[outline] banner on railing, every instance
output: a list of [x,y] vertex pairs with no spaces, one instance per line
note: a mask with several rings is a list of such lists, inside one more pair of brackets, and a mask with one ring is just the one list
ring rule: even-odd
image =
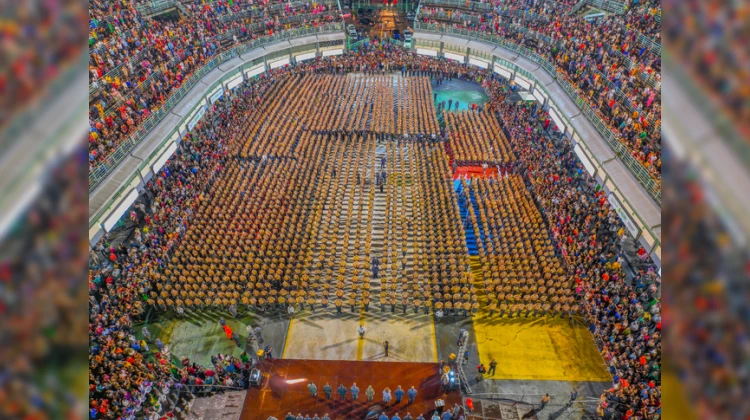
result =
[[290,63],[290,59],[289,58],[286,58],[279,60],[269,63],[269,67],[272,69],[275,69],[289,64]]
[[325,57],[331,56],[342,55],[343,53],[343,49],[333,49],[331,50],[327,50],[322,52],[322,56]]
[[245,74],[248,79],[265,72],[265,64],[261,63],[245,71]]
[[189,120],[188,125],[188,130],[192,130],[199,121],[204,114],[206,110],[206,106],[200,106],[200,108],[195,112],[193,117]]
[[567,127],[563,119],[558,113],[554,107],[550,107],[549,112],[549,114],[551,118],[557,126],[560,132],[565,132]]
[[579,158],[585,168],[589,174],[589,175],[593,177],[595,173],[595,169],[592,163],[580,145],[581,144],[576,144],[574,148],[574,152]]
[[485,69],[489,68],[490,64],[489,62],[483,60],[470,57],[469,60],[469,64],[480,67]]
[[524,77],[520,75],[517,72],[514,82],[520,86],[525,89],[530,90],[533,83]]
[[438,51],[430,49],[421,48],[417,48],[416,50],[417,54],[429,56],[433,57],[437,57],[438,53]]
[[494,66],[494,72],[506,78],[506,79],[510,79],[512,76],[512,72],[504,68],[499,64],[496,63]]
[[231,91],[232,90],[238,86],[243,82],[242,74],[238,74],[237,76],[231,79],[227,82],[227,89]]
[[537,100],[541,104],[543,104],[546,98],[546,97],[542,91],[542,89],[536,88],[533,93],[533,95]]
[[108,232],[112,230],[119,221],[123,215],[137,199],[139,195],[137,188],[133,188],[127,196],[122,200],[114,211],[110,213],[110,214],[104,222],[103,225],[105,231]]
[[612,206],[616,211],[623,223],[631,234],[633,238],[637,238],[640,232],[640,230],[633,220],[623,207],[619,199],[613,192],[608,195],[608,200]]
[[465,56],[457,54],[446,52],[444,53],[444,57],[450,60],[458,61],[460,62],[464,62],[465,58]]
[[308,53],[300,54],[294,57],[297,62],[301,62],[303,61],[315,58],[316,54],[316,52],[310,52]]
[[224,90],[223,86],[220,85],[210,96],[209,98],[209,102],[213,104],[214,103],[224,95]]
[[177,144],[173,142],[170,142],[163,153],[159,157],[154,163],[151,168],[154,174],[157,174],[161,170],[172,155],[177,149]]

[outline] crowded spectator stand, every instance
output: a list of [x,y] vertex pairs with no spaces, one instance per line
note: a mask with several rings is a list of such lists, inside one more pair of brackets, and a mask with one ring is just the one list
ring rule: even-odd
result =
[[[290,151],[313,154],[321,133],[306,135],[298,146],[283,143],[278,135],[260,133],[255,116],[265,116],[273,102],[261,101],[309,75],[360,72],[373,74],[399,71],[403,74],[481,80],[492,101],[483,112],[471,111],[458,118],[468,118],[488,132],[498,120],[507,135],[502,139],[481,135],[497,155],[492,162],[505,164],[514,159],[511,179],[498,184],[475,183],[465,193],[491,197],[504,188],[517,192],[527,187],[531,195],[516,203],[503,203],[517,213],[516,220],[531,219],[513,237],[521,247],[501,251],[514,256],[531,250],[523,245],[528,240],[547,246],[530,260],[534,265],[515,268],[527,280],[532,272],[545,272],[545,285],[520,283],[498,290],[501,270],[490,268],[496,253],[491,242],[481,244],[489,265],[485,287],[497,293],[498,304],[514,292],[512,304],[525,303],[536,315],[540,303],[533,293],[562,298],[572,312],[581,304],[617,381],[610,392],[602,396],[601,415],[616,411],[651,419],[660,409],[660,327],[657,277],[652,269],[640,273],[635,281],[627,279],[617,255],[623,230],[601,191],[589,189],[590,181],[570,148],[553,146],[536,127],[545,112],[503,102],[504,82],[481,69],[416,55],[396,47],[374,43],[358,52],[333,59],[318,59],[270,73],[252,82],[241,85],[234,94],[214,106],[182,142],[176,154],[147,186],[147,199],[126,216],[136,225],[131,243],[109,244],[106,236],[94,249],[90,279],[90,350],[92,418],[106,417],[113,413],[128,418],[146,407],[155,407],[165,389],[210,382],[242,382],[253,364],[221,356],[208,369],[186,360],[176,363],[164,355],[162,347],[155,355],[148,354],[148,344],[136,339],[132,327],[148,307],[161,308],[249,305],[257,310],[280,304],[316,305],[319,301],[304,294],[303,279],[294,279],[298,264],[293,236],[282,240],[283,249],[263,244],[262,258],[243,268],[227,267],[228,275],[217,273],[220,261],[208,261],[208,271],[190,268],[190,258],[203,252],[186,245],[201,228],[211,232],[201,210],[213,199],[216,212],[232,202],[221,198],[220,191],[229,191],[247,165],[266,165],[274,171],[285,171],[290,163],[274,156],[290,156]],[[191,12],[196,18],[164,23],[138,16],[131,6],[93,2],[91,74],[94,96],[90,145],[93,161],[115,149],[119,138],[138,127],[196,67],[218,53],[221,47],[209,37],[232,30],[232,24],[217,24],[212,19],[241,13],[239,2],[225,9],[221,1]],[[460,227],[439,232],[428,241],[423,260],[418,262],[433,287],[424,290],[424,302],[414,294],[414,307],[464,310],[465,317],[475,312],[475,301],[465,274],[466,254]],[[422,206],[426,220],[458,220],[457,210],[448,204],[451,191],[440,183],[438,174],[451,172],[447,159],[425,155],[421,189],[431,192]],[[418,113],[375,122],[384,134],[392,130],[438,132],[437,120],[423,109]],[[454,137],[455,152],[469,162],[485,161],[481,147],[465,137]],[[479,214],[472,214],[471,223],[492,228],[494,211],[488,201],[482,203]],[[205,250],[243,245],[224,242],[226,237],[214,234],[204,237]],[[276,269],[272,283],[251,280],[262,269]],[[179,290],[165,279],[183,275],[185,288]],[[337,129],[355,131],[362,121],[353,120]],[[274,18],[267,30],[272,32],[283,18]],[[363,259],[359,268],[364,275],[371,266]],[[270,239],[264,227],[258,225],[257,234]],[[541,227],[546,223],[551,231],[551,243]],[[392,264],[398,249],[394,248],[386,264]],[[325,21],[324,9],[311,12]],[[237,289],[237,280],[254,287]],[[337,265],[329,259],[326,270],[333,271]],[[656,104],[649,91],[645,103]],[[280,204],[280,196],[263,205]],[[264,142],[245,141],[266,135]],[[240,18],[251,24],[251,12]],[[534,214],[532,200],[543,212]],[[567,20],[549,26],[560,28]]]

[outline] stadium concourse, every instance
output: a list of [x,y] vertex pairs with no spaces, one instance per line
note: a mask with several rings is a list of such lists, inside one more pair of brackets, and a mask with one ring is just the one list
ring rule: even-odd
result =
[[[194,417],[283,418],[422,418],[660,418],[661,393],[660,280],[647,257],[626,270],[623,245],[628,234],[608,201],[539,104],[511,101],[519,86],[484,68],[420,55],[389,42],[374,39],[354,51],[283,66],[248,79],[213,104],[119,223],[90,253],[90,418]],[[186,35],[205,25],[213,34],[229,28],[212,25],[216,16],[242,17],[245,2],[212,2],[193,10],[192,18],[162,25],[165,34],[184,23]],[[138,121],[132,120],[119,134],[96,122],[91,149],[107,154]],[[158,107],[182,74],[166,71],[164,87],[147,93]],[[125,7],[117,24],[150,34],[135,10]],[[104,72],[131,53],[125,48],[96,63]],[[165,58],[173,48],[155,40],[151,60]],[[120,110],[124,119],[144,99],[136,90],[134,102]],[[97,55],[109,44],[98,42]],[[117,33],[103,28],[97,36]]]

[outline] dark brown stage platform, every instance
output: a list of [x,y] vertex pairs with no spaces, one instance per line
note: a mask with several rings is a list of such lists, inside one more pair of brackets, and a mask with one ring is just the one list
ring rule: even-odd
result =
[[[435,409],[435,399],[443,398],[446,409],[452,408],[455,403],[462,403],[459,391],[442,394],[437,364],[427,363],[409,363],[353,361],[285,360],[278,359],[272,362],[264,361],[262,386],[249,389],[242,411],[241,420],[267,420],[271,415],[281,420],[289,413],[321,417],[327,412],[332,420],[377,418],[384,409],[390,417],[397,412],[403,418],[408,411],[415,420],[421,413],[429,420]],[[387,408],[382,401],[382,390],[388,386],[393,393],[399,385],[406,391],[413,385],[418,391],[414,404],[408,405],[408,397],[404,396],[401,404],[395,404],[395,396]],[[348,390],[355,381],[360,391],[358,401],[353,402]],[[347,400],[342,402],[335,390],[342,383],[347,389]],[[327,381],[334,391],[331,401],[326,399],[323,388]],[[311,396],[307,387],[310,381],[314,382],[318,389],[317,399]],[[365,391],[370,384],[375,391],[374,401],[368,403]]]

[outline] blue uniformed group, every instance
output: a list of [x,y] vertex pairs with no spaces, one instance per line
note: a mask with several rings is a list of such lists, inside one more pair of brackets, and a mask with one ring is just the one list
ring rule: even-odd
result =
[[[399,384],[391,396],[391,391],[387,386],[383,391],[383,403],[388,406],[394,396],[395,398],[394,404],[400,404],[405,396],[409,399],[407,406],[414,403],[418,392],[414,386],[405,392]],[[342,383],[337,387],[336,392],[342,401],[346,401],[347,394],[351,394],[352,401],[357,401],[359,397],[360,389],[354,382],[348,390]],[[300,412],[296,417],[290,412],[286,415],[284,420],[331,420],[327,413],[322,418],[315,415],[312,418],[308,415],[303,416]],[[325,395],[326,399],[330,400],[333,396],[334,389],[326,382],[322,389]],[[307,384],[311,397],[318,398],[318,386],[312,381]],[[372,402],[375,392],[371,384],[365,391],[368,402]],[[378,420],[402,420],[397,413],[390,419],[385,412],[382,412]],[[414,420],[408,411],[403,420]],[[426,420],[423,416],[419,415],[416,420]],[[453,417],[449,419],[438,419],[441,420],[451,420]]]

